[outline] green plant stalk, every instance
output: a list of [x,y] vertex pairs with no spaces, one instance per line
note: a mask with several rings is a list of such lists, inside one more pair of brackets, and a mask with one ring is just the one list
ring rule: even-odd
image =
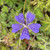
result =
[[24,14],[26,2],[26,0],[25,0],[24,4],[23,13]]

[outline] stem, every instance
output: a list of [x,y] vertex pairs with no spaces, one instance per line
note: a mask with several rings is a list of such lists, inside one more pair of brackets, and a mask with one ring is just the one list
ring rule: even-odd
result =
[[24,4],[23,13],[24,14],[26,2],[26,0],[25,0]]
[[35,35],[33,37],[32,41],[33,41],[36,35],[36,32]]
[[[29,50],[29,49],[31,45],[29,44],[28,48],[26,49],[28,50]],[[32,41],[33,41],[36,35],[36,32],[35,35],[33,37]]]

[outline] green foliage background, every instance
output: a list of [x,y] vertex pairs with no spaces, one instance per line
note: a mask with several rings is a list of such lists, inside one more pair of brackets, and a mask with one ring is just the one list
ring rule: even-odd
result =
[[[19,23],[15,20],[15,16],[18,15],[20,14],[18,13],[23,13],[24,5],[24,0],[0,0],[0,50],[10,50],[11,48],[9,47],[12,47],[12,50],[26,50],[27,46],[23,40],[21,41],[19,38],[22,31],[21,29],[20,31],[16,33],[12,33],[11,31],[12,31],[11,25],[17,23]],[[40,29],[40,32],[36,35],[37,39],[36,41],[36,39],[32,42],[30,42],[30,43],[32,47],[32,49],[30,50],[50,50],[50,0],[26,0],[26,4],[24,12],[24,16],[26,17],[26,13],[29,12],[30,12],[36,15],[36,17],[34,21],[32,23],[36,22],[34,23],[40,23],[42,25]],[[30,35],[33,35],[36,34],[30,30],[29,31]],[[32,36],[31,36],[31,40],[32,40]]]

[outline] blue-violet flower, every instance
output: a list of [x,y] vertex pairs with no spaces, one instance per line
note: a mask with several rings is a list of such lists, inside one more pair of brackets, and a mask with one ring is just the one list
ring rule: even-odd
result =
[[[12,27],[13,28],[12,31],[14,33],[20,30],[19,30],[24,27],[23,31],[22,31],[22,33],[20,37],[21,40],[23,40],[23,39],[28,39],[29,40],[30,38],[29,32],[28,30],[27,27],[32,30],[34,33],[38,33],[39,32],[39,28],[42,26],[39,24],[38,23],[30,24],[30,25],[27,24],[31,23],[35,19],[35,15],[32,14],[32,13],[28,12],[26,17],[26,23],[25,24],[24,15],[21,13],[19,14],[19,16],[15,16],[16,21],[18,21],[19,23],[21,23],[21,24],[12,24]],[[22,24],[22,25],[21,25]]]

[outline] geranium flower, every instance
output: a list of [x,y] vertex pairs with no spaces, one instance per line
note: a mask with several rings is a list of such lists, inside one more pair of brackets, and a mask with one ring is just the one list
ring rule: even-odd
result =
[[[16,21],[18,21],[19,23],[21,23],[21,24],[12,24],[12,27],[13,28],[12,31],[14,33],[20,30],[20,29],[24,27],[23,31],[23,30],[21,35],[20,38],[22,41],[23,39],[28,39],[29,40],[30,38],[29,32],[27,28],[27,27],[32,30],[34,33],[38,33],[39,32],[39,28],[42,26],[39,24],[38,23],[31,24],[29,25],[29,23],[31,23],[35,19],[35,15],[34,15],[33,14],[29,12],[27,13],[27,16],[26,16],[26,23],[25,24],[24,15],[21,13],[18,16],[15,16]],[[22,24],[22,25],[21,25]]]

